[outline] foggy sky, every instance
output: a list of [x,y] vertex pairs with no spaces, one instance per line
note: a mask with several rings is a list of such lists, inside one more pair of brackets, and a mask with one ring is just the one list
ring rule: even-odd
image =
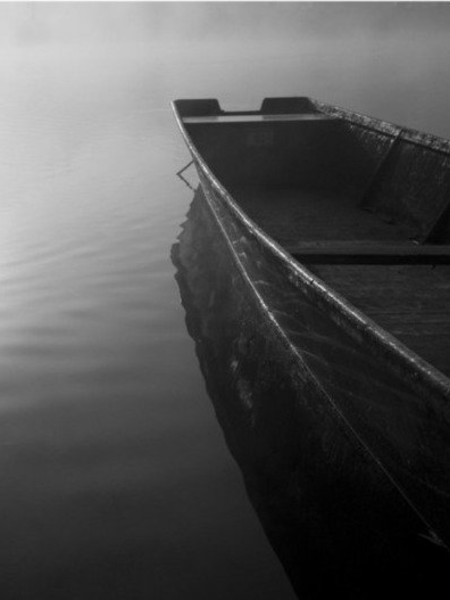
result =
[[290,2],[286,3],[270,2],[162,2],[128,3],[0,3],[0,44],[40,45],[53,42],[77,44],[84,43],[120,43],[149,42],[163,38],[174,42],[207,39],[225,42],[234,40],[263,42],[304,37],[334,37],[363,36],[365,32],[377,32],[381,35],[394,34],[396,30],[409,31],[413,37],[417,32],[428,35],[448,31],[450,24],[450,5],[446,3],[400,3]]

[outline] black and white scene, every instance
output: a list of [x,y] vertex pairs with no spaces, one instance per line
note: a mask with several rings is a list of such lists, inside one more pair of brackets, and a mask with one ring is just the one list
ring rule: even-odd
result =
[[42,2],[0,2],[0,482],[0,596],[1,600],[390,600],[443,597],[450,569],[450,3],[440,2]]

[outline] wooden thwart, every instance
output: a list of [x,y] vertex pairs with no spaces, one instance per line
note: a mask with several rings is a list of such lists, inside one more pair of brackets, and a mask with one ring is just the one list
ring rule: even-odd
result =
[[301,262],[312,264],[395,264],[450,264],[450,245],[418,245],[407,243],[403,244],[393,243],[374,243],[354,241],[328,241],[324,242],[305,242],[293,245],[288,245],[284,248]]

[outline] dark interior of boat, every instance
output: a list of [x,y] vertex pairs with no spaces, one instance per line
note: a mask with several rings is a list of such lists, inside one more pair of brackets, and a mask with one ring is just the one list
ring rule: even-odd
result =
[[183,118],[184,124],[198,150],[216,177],[251,219],[298,260],[368,316],[445,374],[450,376],[450,209],[450,143],[438,138],[403,129],[380,121],[329,108],[322,109],[310,99],[299,98],[292,102],[266,99],[260,112],[224,112],[212,104],[206,111],[204,106]]

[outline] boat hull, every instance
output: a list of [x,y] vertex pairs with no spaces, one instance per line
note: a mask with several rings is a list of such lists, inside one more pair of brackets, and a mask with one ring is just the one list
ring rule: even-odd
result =
[[[337,591],[353,598],[371,598],[416,592],[431,594],[442,586],[449,563],[448,553],[400,488],[402,476],[397,448],[395,473],[390,473],[348,421],[341,408],[323,390],[333,371],[336,377],[366,389],[365,375],[377,366],[355,350],[352,342],[336,334],[317,309],[305,299],[299,300],[298,290],[277,278],[278,269],[242,235],[239,226],[222,212],[221,203],[204,181],[206,193],[197,192],[179,243],[172,252],[189,332],[195,341],[197,354],[207,387],[230,450],[242,470],[249,496],[270,540],[300,597],[324,598]],[[387,406],[396,393],[395,382],[383,375]],[[370,405],[375,395],[367,393],[357,401]],[[375,403],[371,425],[380,420]],[[327,375],[318,380],[318,364]],[[315,363],[314,373],[306,355]],[[371,435],[384,435],[380,430]]]
[[[388,587],[394,593],[420,590],[424,594],[440,588],[450,563],[450,388],[448,379],[364,315],[291,256],[249,218],[211,170],[188,133],[175,106],[178,122],[197,169],[202,191],[194,202],[202,206],[200,223],[190,233],[208,241],[202,244],[204,279],[212,284],[209,295],[202,295],[189,283],[184,286],[185,306],[194,305],[197,325],[187,324],[196,340],[199,358],[213,398],[224,414],[231,409],[232,415],[224,418],[229,432],[225,435],[254,455],[262,446],[262,459],[250,468],[247,478],[259,480],[253,471],[262,472],[256,505],[265,489],[269,507],[279,502],[272,499],[271,489],[281,493],[280,506],[266,528],[297,590],[307,589],[314,597],[324,597],[336,585],[352,597],[376,598]],[[187,272],[194,260],[187,243],[186,260],[179,272]],[[371,130],[397,134],[393,125],[373,125]],[[322,566],[308,575],[308,555]],[[207,356],[218,356],[212,367]],[[213,101],[207,110],[218,111]],[[262,507],[263,517],[271,510]]]

